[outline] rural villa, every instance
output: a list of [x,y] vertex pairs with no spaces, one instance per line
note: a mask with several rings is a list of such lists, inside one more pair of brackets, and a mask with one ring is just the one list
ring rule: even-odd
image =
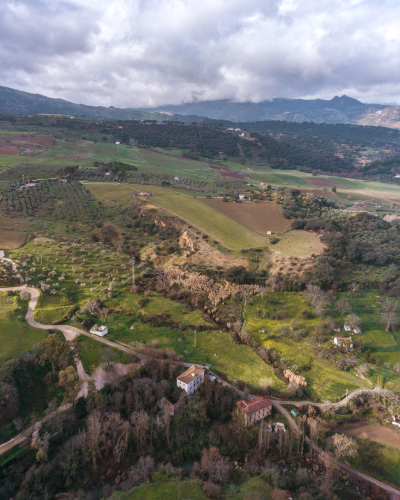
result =
[[246,425],[250,425],[272,414],[272,403],[267,399],[263,397],[259,397],[255,398],[248,402],[243,400],[237,402],[236,405],[243,413],[246,421]]
[[203,382],[204,384],[205,372],[204,368],[198,368],[194,365],[189,368],[179,376],[177,378],[177,386],[183,389],[188,395],[194,393]]
[[353,345],[352,338],[350,337],[334,337],[333,341],[336,346],[341,350],[346,352],[354,350],[353,349]]
[[90,333],[103,337],[104,336],[108,333],[108,328],[105,326],[103,325],[99,327],[96,323],[90,330]]

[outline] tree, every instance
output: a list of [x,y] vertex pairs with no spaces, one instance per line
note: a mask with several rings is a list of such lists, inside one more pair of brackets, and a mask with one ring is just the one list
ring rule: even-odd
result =
[[44,351],[40,356],[39,364],[44,365],[46,361],[50,361],[52,368],[53,373],[58,369],[62,368],[66,368],[69,364],[71,360],[72,352],[69,343],[59,337],[56,333],[52,333],[45,338],[38,346]]
[[345,317],[346,324],[347,323],[352,329],[359,328],[361,325],[361,318],[359,318],[356,314],[352,313]]
[[340,311],[339,312],[342,317],[345,313],[349,313],[351,311],[351,307],[349,302],[345,299],[344,298],[340,298],[336,303],[335,306],[336,310]]
[[337,458],[348,457],[353,457],[357,455],[358,449],[357,444],[354,439],[349,436],[342,434],[335,434],[332,439],[333,445],[335,449],[335,455]]
[[24,300],[25,301],[30,299],[30,293],[24,290],[20,292],[20,296],[21,300]]
[[381,321],[387,330],[392,330],[396,328],[399,324],[400,323],[399,318],[399,317],[396,312],[392,311],[388,311],[383,313],[381,317]]
[[144,410],[133,412],[130,419],[132,426],[132,433],[139,453],[141,454],[143,453],[145,444],[148,438],[148,431],[150,424],[150,419],[148,415]]
[[75,400],[78,393],[80,389],[82,382],[79,378],[79,376],[76,370],[73,366],[69,366],[64,370],[60,371],[59,376],[59,385],[64,388],[67,392],[64,397],[64,401],[71,402]]
[[107,365],[106,370],[109,371],[110,369],[110,363],[115,363],[118,359],[118,357],[116,353],[112,348],[108,347],[103,352],[101,358],[101,363],[106,363]]

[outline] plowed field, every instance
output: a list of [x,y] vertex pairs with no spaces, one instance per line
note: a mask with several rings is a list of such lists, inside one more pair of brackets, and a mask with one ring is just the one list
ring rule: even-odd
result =
[[25,239],[25,233],[19,231],[11,230],[6,230],[0,229],[0,249],[13,249],[18,247],[24,243]]
[[340,433],[341,433],[373,441],[392,446],[400,450],[400,430],[399,430],[393,426],[393,428],[377,425],[367,424],[344,429],[340,428]]
[[8,148],[0,147],[0,154],[17,154],[21,152],[21,150]]
[[337,187],[346,188],[346,186],[334,182],[328,179],[322,178],[305,177],[304,179],[312,185],[321,186]]
[[272,233],[281,233],[291,228],[292,221],[285,218],[280,211],[279,205],[274,202],[250,203],[243,203],[225,202],[221,199],[202,199],[202,202],[215,209],[239,223],[263,235],[267,235],[267,231],[272,231]]

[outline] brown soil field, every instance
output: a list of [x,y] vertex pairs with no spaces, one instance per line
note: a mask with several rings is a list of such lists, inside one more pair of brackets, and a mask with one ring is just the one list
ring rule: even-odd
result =
[[54,141],[54,137],[45,135],[35,135],[37,136],[33,136],[30,141],[31,143],[38,144],[42,146],[48,147],[52,145]]
[[0,147],[0,154],[17,154],[21,152],[21,150],[8,148]]
[[24,232],[13,230],[8,230],[0,229],[0,249],[12,249],[16,248],[20,246],[24,243],[26,234]]
[[400,431],[395,428],[391,428],[379,425],[367,424],[363,424],[348,428],[338,428],[336,432],[373,441],[392,446],[400,450]]
[[52,158],[59,159],[79,159],[79,156],[74,155],[72,156],[56,155]]
[[263,235],[267,235],[267,231],[272,231],[272,233],[281,233],[291,228],[292,221],[285,218],[280,211],[279,205],[274,202],[250,203],[243,203],[225,202],[221,199],[202,199],[201,201],[234,220],[253,230]]
[[346,188],[346,186],[336,183],[327,179],[321,178],[304,177],[303,179],[313,185],[320,186],[337,187]]
[[232,179],[245,181],[249,179],[250,177],[246,174],[240,173],[229,168],[230,167],[215,165],[209,165],[209,167],[217,171],[221,176],[226,177],[232,178]]
[[6,217],[0,216],[0,229],[13,229],[17,230],[26,229],[30,226],[30,224],[27,220],[23,219]]

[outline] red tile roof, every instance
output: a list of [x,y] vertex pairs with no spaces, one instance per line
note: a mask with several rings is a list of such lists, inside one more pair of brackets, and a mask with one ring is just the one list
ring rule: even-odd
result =
[[242,401],[238,401],[236,404],[245,414],[249,415],[259,411],[265,408],[272,406],[272,402],[267,399],[263,397],[258,397],[248,402],[243,400]]

